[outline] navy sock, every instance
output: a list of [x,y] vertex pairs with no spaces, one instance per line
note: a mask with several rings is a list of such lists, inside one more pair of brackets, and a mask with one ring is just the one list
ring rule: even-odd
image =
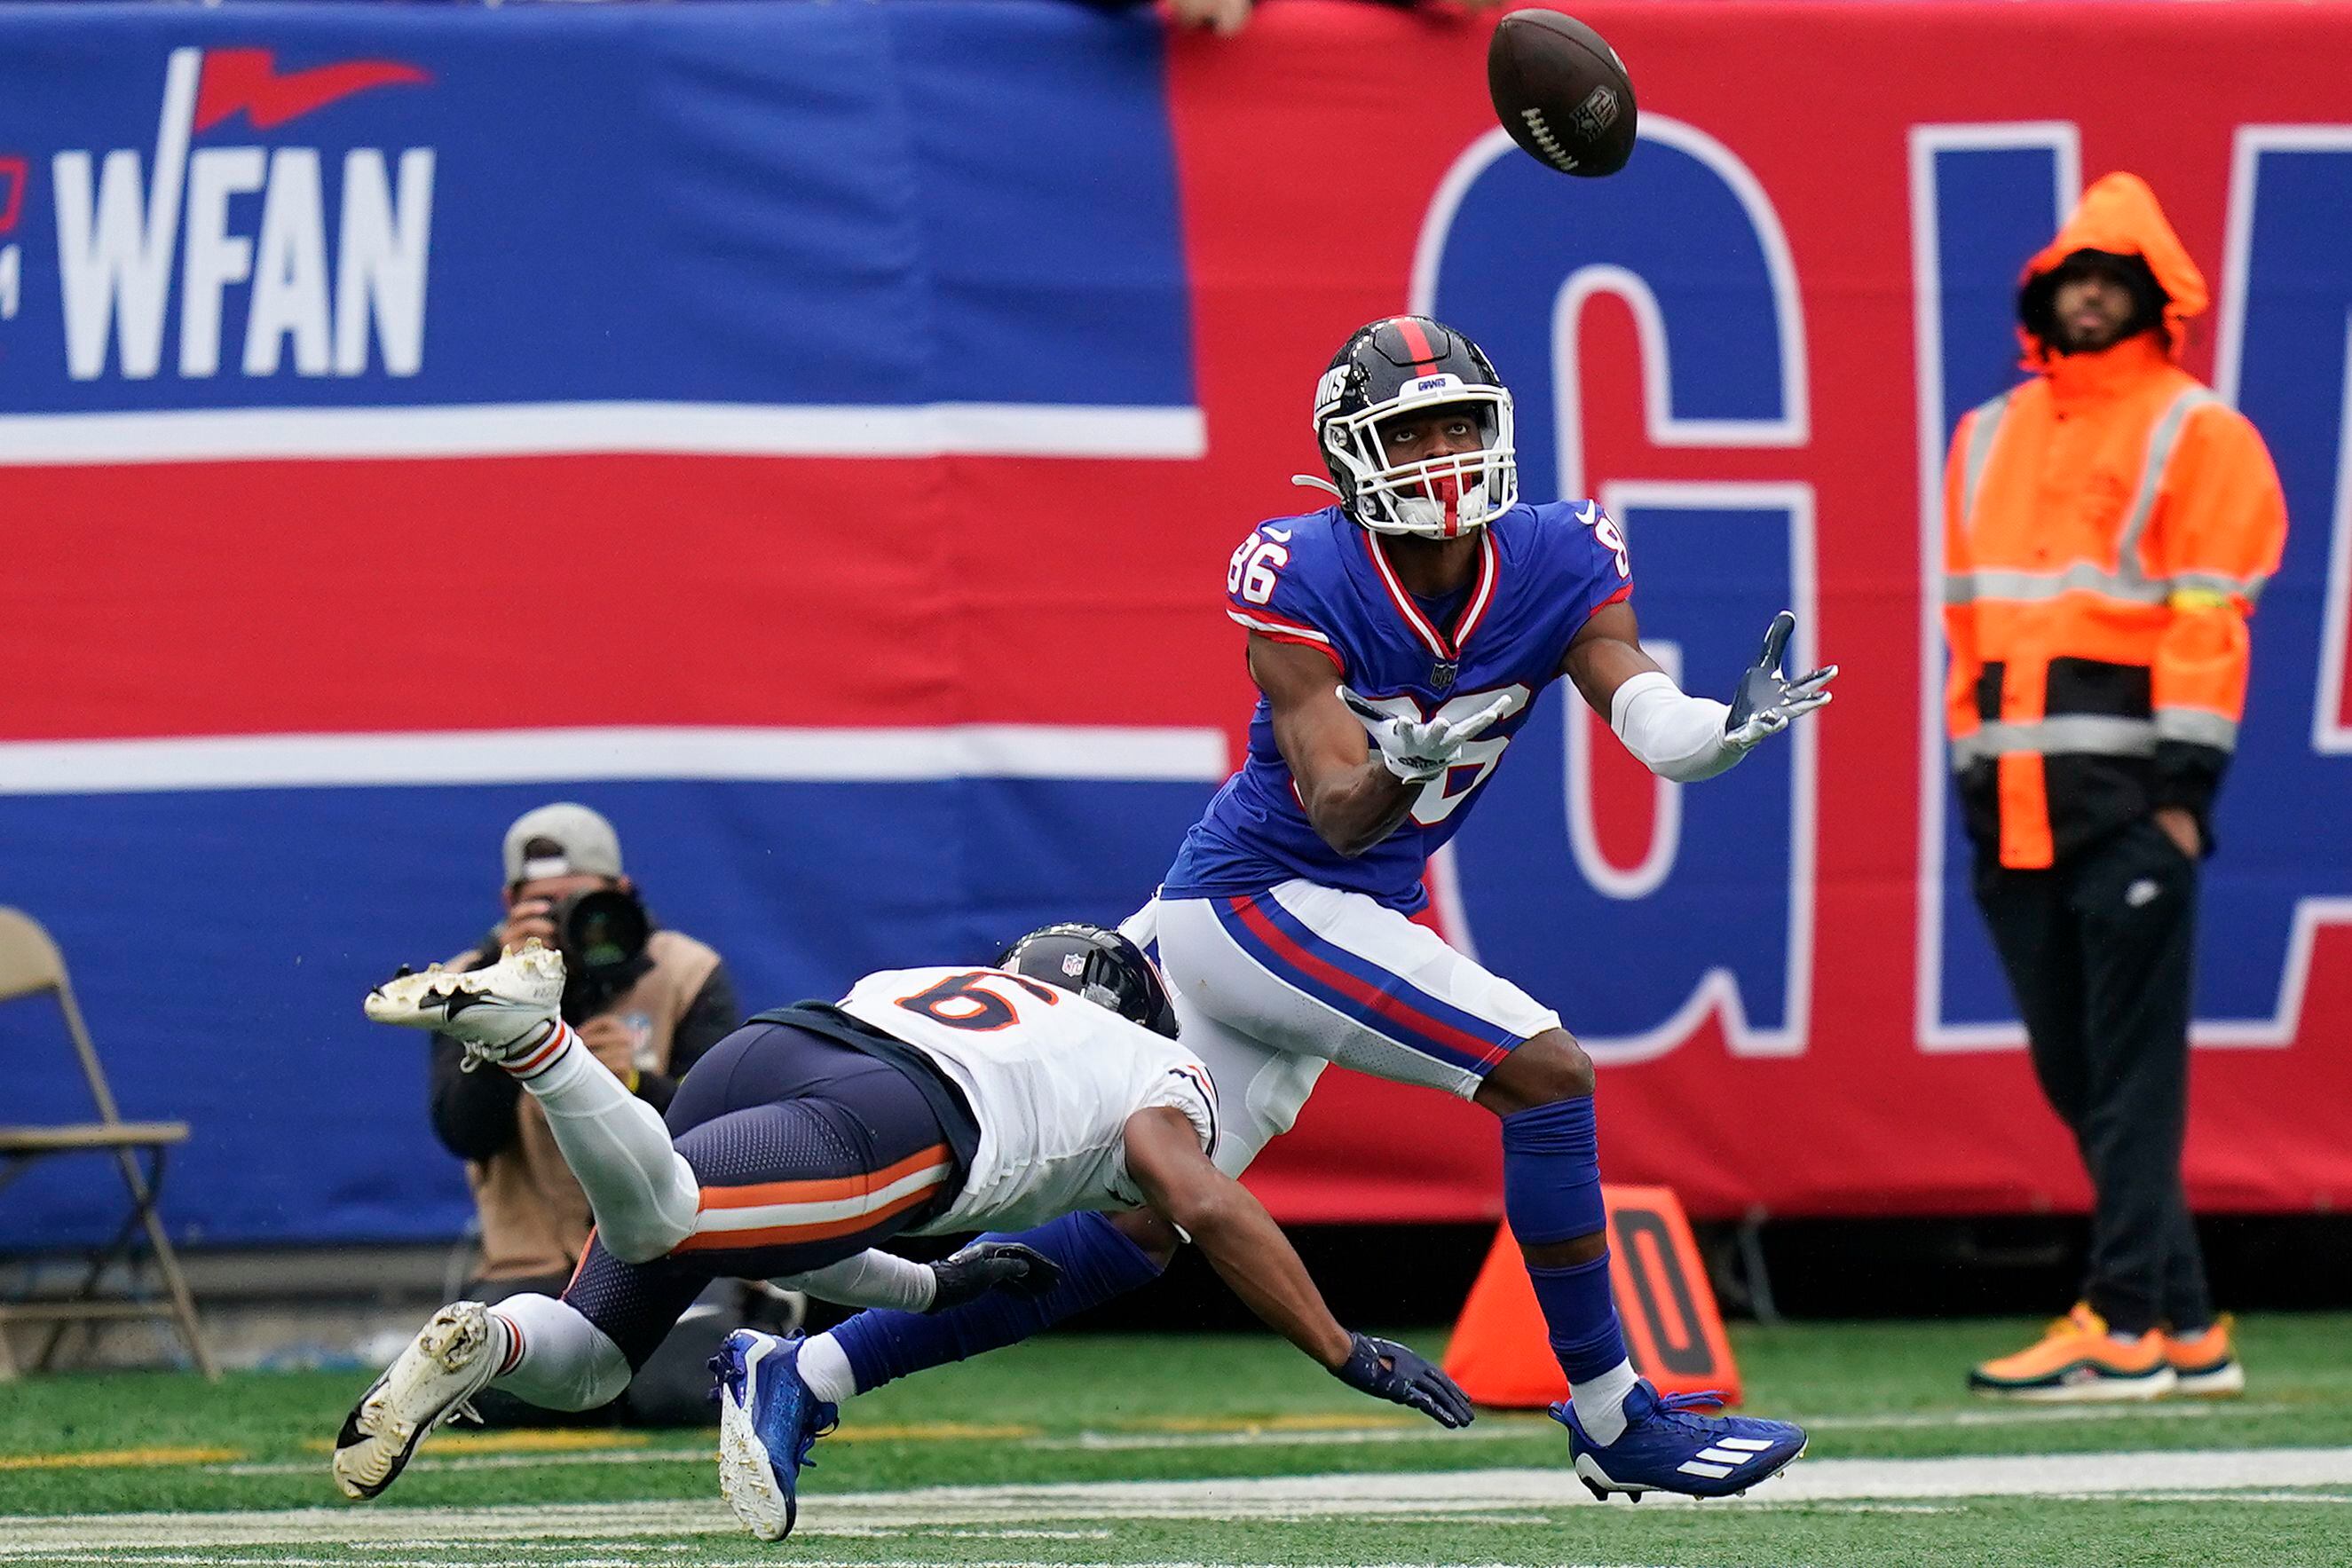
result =
[[1609,1274],[1610,1260],[1606,1253],[1586,1263],[1554,1269],[1529,1266],[1528,1272],[1548,1326],[1548,1340],[1571,1386],[1592,1380],[1627,1360],[1627,1353],[1615,1311]]
[[[1601,1197],[1594,1107],[1590,1096],[1545,1104],[1502,1117],[1506,1214],[1521,1245],[1541,1245],[1603,1232],[1606,1213]],[[1549,1343],[1571,1384],[1595,1378],[1625,1360],[1626,1352],[1612,1301],[1606,1252],[1590,1262],[1561,1268],[1529,1268],[1529,1275],[1548,1327]]]
[[849,1362],[860,1394],[924,1368],[958,1361],[1018,1342],[1071,1316],[1158,1278],[1161,1266],[1097,1212],[1071,1214],[1020,1235],[992,1234],[982,1239],[1016,1241],[1031,1247],[1062,1266],[1061,1281],[1042,1298],[1020,1298],[1000,1290],[936,1315],[876,1310],[859,1312],[830,1331]]

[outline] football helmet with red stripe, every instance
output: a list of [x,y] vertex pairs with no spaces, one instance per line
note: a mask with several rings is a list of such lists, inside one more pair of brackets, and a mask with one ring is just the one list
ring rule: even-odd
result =
[[[1380,319],[1359,329],[1343,345],[1318,383],[1313,417],[1318,444],[1345,511],[1358,525],[1375,532],[1443,538],[1458,538],[1492,521],[1517,502],[1512,398],[1484,352],[1466,336],[1427,317],[1402,316]],[[1456,407],[1476,425],[1479,448],[1391,463],[1382,426]]]

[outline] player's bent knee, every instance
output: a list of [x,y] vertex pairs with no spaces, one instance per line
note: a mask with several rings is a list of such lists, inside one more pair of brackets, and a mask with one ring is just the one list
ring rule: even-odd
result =
[[1596,1075],[1590,1057],[1565,1030],[1551,1030],[1529,1040],[1512,1054],[1512,1063],[1524,1062],[1528,1073],[1521,1085],[1534,1104],[1592,1095],[1596,1087]]
[[667,1247],[623,1233],[607,1233],[600,1228],[599,1237],[604,1243],[607,1250],[619,1261],[632,1266],[648,1264],[664,1256],[676,1246],[676,1241]]
[[578,1394],[581,1403],[574,1408],[584,1410],[599,1408],[619,1398],[626,1392],[634,1375],[625,1355],[607,1340],[606,1345],[599,1350],[591,1367],[582,1380]]
[[667,1168],[652,1175],[638,1200],[625,1205],[606,1200],[595,1206],[597,1234],[608,1252],[624,1263],[645,1264],[668,1255],[695,1233],[701,1213],[702,1194],[699,1177],[689,1157],[682,1152],[673,1152]]
[[1597,1090],[1597,1075],[1591,1060],[1574,1038],[1563,1030],[1554,1030],[1547,1038],[1555,1041],[1559,1061],[1554,1100],[1592,1096]]
[[600,1216],[597,1236],[608,1252],[623,1263],[636,1265],[648,1264],[669,1255],[695,1233],[692,1223],[678,1224],[674,1218],[659,1216],[646,1216],[636,1222],[615,1225],[605,1223]]
[[1475,1098],[1499,1115],[1561,1101],[1593,1095],[1597,1080],[1590,1057],[1564,1030],[1554,1029],[1528,1039],[1494,1069]]
[[633,1376],[626,1355],[613,1337],[572,1304],[532,1292],[507,1298],[491,1308],[493,1315],[505,1320],[520,1341],[517,1363],[497,1379],[498,1387],[533,1406],[548,1410],[574,1411],[599,1408],[621,1396]]
[[624,1353],[600,1334],[601,1343],[587,1359],[562,1374],[530,1379],[509,1378],[505,1383],[507,1389],[542,1409],[562,1412],[595,1410],[612,1403],[626,1392],[634,1375]]

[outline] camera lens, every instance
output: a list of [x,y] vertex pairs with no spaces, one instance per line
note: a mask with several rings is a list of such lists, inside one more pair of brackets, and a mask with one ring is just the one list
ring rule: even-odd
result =
[[643,904],[632,894],[619,889],[600,889],[575,894],[561,902],[552,913],[561,947],[569,965],[587,974],[607,971],[630,963],[645,948],[650,926]]

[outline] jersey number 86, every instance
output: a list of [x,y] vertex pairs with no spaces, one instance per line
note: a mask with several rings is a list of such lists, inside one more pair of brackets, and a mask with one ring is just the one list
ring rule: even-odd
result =
[[1276,588],[1278,570],[1289,561],[1289,553],[1285,546],[1254,532],[1236,549],[1229,561],[1227,591],[1252,604],[1267,605]]

